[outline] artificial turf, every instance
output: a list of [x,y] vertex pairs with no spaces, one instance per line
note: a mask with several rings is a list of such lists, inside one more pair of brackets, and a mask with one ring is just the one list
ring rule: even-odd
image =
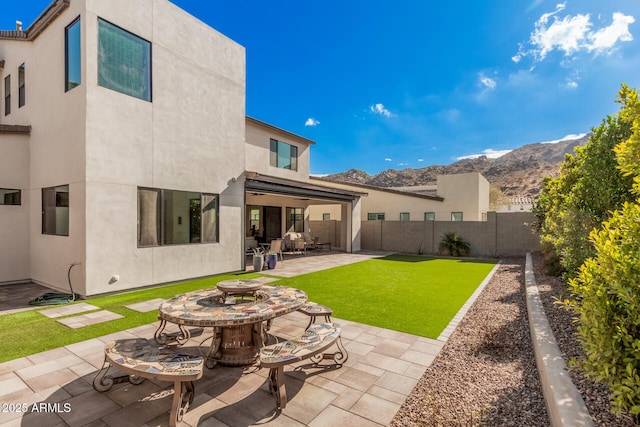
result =
[[393,255],[280,280],[276,283],[305,290],[310,300],[332,307],[335,317],[347,320],[436,339],[498,261],[439,258],[419,256]]
[[[272,284],[295,287],[304,290],[311,300],[332,307],[335,317],[431,338],[436,338],[495,265],[496,261],[457,259],[447,259],[418,256],[393,255],[280,280]],[[39,313],[50,306],[28,311],[0,316],[0,340],[3,344],[0,353],[0,362],[6,361],[151,323],[157,320],[157,312],[140,313],[124,306],[157,298],[170,298],[181,293],[214,287],[218,281],[235,278],[249,279],[258,275],[245,273],[236,275],[225,275],[136,291],[87,299],[83,302],[123,315],[123,318],[75,329],[71,329]]]

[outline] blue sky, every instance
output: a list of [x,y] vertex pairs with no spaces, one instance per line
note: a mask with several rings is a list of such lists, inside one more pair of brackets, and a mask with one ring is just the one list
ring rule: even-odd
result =
[[[311,172],[315,174],[335,173],[355,168],[374,174],[386,169],[418,168],[434,164],[448,164],[462,157],[483,154],[493,156],[528,143],[551,141],[588,132],[607,116],[620,110],[615,100],[621,83],[640,88],[640,2],[633,0],[568,0],[561,3],[543,0],[508,0],[441,2],[418,0],[391,1],[373,0],[345,0],[260,2],[200,0],[172,0],[175,4],[247,48],[247,115],[316,141],[311,150]],[[12,29],[20,19],[26,28],[51,1],[47,0],[12,1],[0,0],[0,29]]]

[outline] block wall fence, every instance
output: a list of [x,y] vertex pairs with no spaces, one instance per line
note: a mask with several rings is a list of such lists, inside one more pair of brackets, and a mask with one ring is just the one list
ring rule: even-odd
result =
[[[493,257],[498,256],[524,256],[528,252],[536,252],[540,250],[540,240],[538,234],[534,233],[530,225],[537,219],[531,212],[487,212],[487,221],[465,221],[461,222],[439,221],[363,221],[361,228],[361,249],[366,250],[391,251],[395,252],[421,254],[437,254],[439,243],[445,233],[455,232],[471,246],[471,256]],[[336,221],[310,221],[311,235],[317,235],[324,241],[329,241],[339,227],[328,223]],[[333,244],[340,240],[332,240]]]

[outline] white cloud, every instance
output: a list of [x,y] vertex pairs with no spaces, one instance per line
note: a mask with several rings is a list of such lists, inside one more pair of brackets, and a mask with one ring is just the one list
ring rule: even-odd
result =
[[311,117],[307,119],[305,123],[305,126],[309,126],[313,127],[319,125],[320,123],[319,121]]
[[372,113],[377,114],[384,116],[388,118],[395,116],[396,115],[392,113],[387,109],[386,109],[382,103],[376,103],[378,104],[371,105],[369,108]]
[[457,157],[457,160],[470,159],[474,159],[482,156],[486,156],[488,158],[494,159],[500,157],[505,154],[506,154],[513,150],[503,150],[485,149],[482,153],[478,154],[474,154],[470,155]]
[[583,133],[579,134],[570,134],[560,139],[556,140],[541,142],[541,144],[553,144],[564,141],[569,140],[573,140],[578,139],[583,137],[587,134],[586,133]]
[[565,83],[565,87],[569,88],[570,89],[574,89],[578,87],[578,83],[575,81],[570,79]]
[[424,159],[423,158],[420,158],[416,160],[421,163],[422,162],[424,162]]
[[495,89],[496,85],[496,81],[488,77],[483,74],[480,74],[479,78],[480,84],[487,88],[492,90]]
[[574,16],[568,15],[561,17],[557,16],[566,9],[566,3],[557,4],[555,11],[543,14],[536,22],[529,41],[530,49],[523,45],[519,45],[518,53],[511,58],[513,62],[518,63],[526,56],[532,56],[535,63],[544,60],[548,54],[554,51],[562,52],[567,57],[581,51],[601,53],[608,53],[613,50],[618,42],[632,41],[633,37],[629,30],[629,25],[635,22],[634,17],[617,12],[613,13],[613,20],[612,25],[595,28],[589,14],[578,14]]
[[384,159],[385,161],[390,162],[392,161],[392,159],[388,157]]
[[613,23],[609,26],[601,29],[592,34],[589,35],[590,44],[586,47],[590,50],[594,50],[597,52],[601,52],[609,50],[615,45],[617,41],[632,41],[633,37],[629,30],[629,25],[635,22],[635,19],[631,16],[624,15],[618,11],[613,14]]

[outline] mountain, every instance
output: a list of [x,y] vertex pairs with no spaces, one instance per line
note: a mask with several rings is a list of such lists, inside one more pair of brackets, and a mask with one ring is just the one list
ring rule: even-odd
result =
[[514,150],[500,157],[493,159],[482,156],[471,159],[464,159],[448,165],[435,165],[417,169],[409,168],[401,170],[389,169],[372,176],[363,171],[355,169],[327,176],[323,178],[331,181],[371,185],[381,187],[393,188],[422,193],[433,193],[437,175],[452,174],[474,172],[480,172],[491,184],[502,192],[503,196],[511,198],[516,197],[537,198],[540,194],[542,181],[545,176],[556,176],[566,153],[573,153],[575,147],[585,145],[589,138],[589,134],[580,138],[550,143],[540,143],[528,144]]

